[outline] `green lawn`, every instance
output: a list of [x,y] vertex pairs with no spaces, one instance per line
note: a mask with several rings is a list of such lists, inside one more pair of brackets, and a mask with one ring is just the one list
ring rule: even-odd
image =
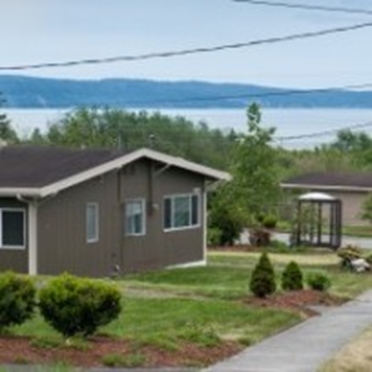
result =
[[[208,256],[208,267],[165,270],[143,274],[129,275],[115,281],[123,292],[123,311],[119,319],[100,331],[105,334],[114,337],[129,339],[140,344],[149,344],[168,349],[175,349],[182,340],[205,346],[224,340],[235,340],[245,345],[257,342],[300,321],[300,316],[283,310],[251,307],[241,301],[248,296],[248,285],[251,272],[259,257],[259,253],[210,252]],[[372,274],[356,274],[342,271],[339,267],[339,261],[335,253],[326,251],[317,253],[270,253],[270,258],[275,268],[278,284],[281,273],[288,262],[294,260],[299,263],[305,275],[313,271],[320,271],[329,275],[332,281],[331,293],[351,298],[372,287]],[[12,330],[13,334],[33,337],[39,340],[62,340],[38,315],[34,319]]]

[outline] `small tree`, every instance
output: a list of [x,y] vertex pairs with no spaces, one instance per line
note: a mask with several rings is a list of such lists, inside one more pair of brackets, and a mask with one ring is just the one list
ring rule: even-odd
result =
[[[11,144],[18,143],[19,141],[16,131],[12,128],[10,121],[5,113],[0,113],[0,140]],[[5,104],[5,100],[2,96],[2,95],[0,91],[0,107],[1,107]]]
[[275,273],[272,265],[266,252],[263,252],[260,258],[252,273],[250,281],[250,289],[256,297],[263,298],[275,292],[276,288],[275,277]]
[[303,275],[301,270],[297,263],[293,261],[290,261],[283,272],[281,281],[283,290],[287,290],[291,291],[294,290],[299,290],[303,289]]

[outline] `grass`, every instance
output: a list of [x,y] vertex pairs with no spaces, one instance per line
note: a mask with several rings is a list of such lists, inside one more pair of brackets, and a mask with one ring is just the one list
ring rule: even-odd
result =
[[[202,347],[210,347],[224,340],[235,340],[244,345],[252,344],[301,321],[300,316],[282,310],[266,308],[249,307],[241,301],[247,296],[249,279],[252,270],[258,260],[260,253],[256,252],[237,253],[233,252],[210,252],[208,256],[208,267],[166,270],[127,276],[116,281],[125,294],[123,301],[123,312],[117,320],[99,331],[104,335],[131,340],[133,347],[130,359],[120,358],[111,354],[106,355],[102,363],[122,366],[141,363],[141,346],[152,345],[169,351],[177,350],[183,342],[192,343]],[[318,251],[301,253],[270,253],[270,258],[275,268],[278,282],[285,265],[293,260],[299,264],[305,276],[314,271],[321,272],[329,276],[332,282],[331,292],[340,296],[351,298],[372,287],[372,274],[358,274],[342,271],[336,254],[330,251]],[[32,337],[35,347],[50,348],[63,343],[63,339],[37,315],[34,319],[12,329],[13,334]]]
[[319,372],[359,372],[368,372],[372,370],[372,351],[371,347],[372,337],[372,329],[369,329],[364,332],[339,351],[321,367]]
[[[137,342],[162,345],[166,342],[176,347],[177,343],[181,341],[188,341],[205,346],[216,335],[219,339],[248,337],[254,342],[259,341],[271,334],[297,322],[301,319],[288,312],[270,309],[259,309],[251,308],[239,303],[214,299],[201,300],[172,298],[166,299],[126,298],[124,302],[124,310],[119,318],[101,331],[110,336],[131,339]],[[55,339],[59,337],[56,332],[45,324],[38,315],[35,319],[27,322],[21,326],[14,328],[13,332],[18,335],[40,338],[51,338]],[[195,341],[197,332],[199,339]]]

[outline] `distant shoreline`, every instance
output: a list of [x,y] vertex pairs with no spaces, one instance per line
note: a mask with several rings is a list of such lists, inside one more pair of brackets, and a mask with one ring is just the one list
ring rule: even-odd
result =
[[55,79],[31,77],[20,75],[0,75],[0,89],[6,101],[6,107],[10,109],[69,109],[73,107],[89,107],[93,106],[140,110],[145,109],[157,110],[164,109],[244,109],[253,101],[258,102],[264,109],[372,109],[372,91],[330,90],[325,89],[313,90],[288,89],[245,84],[223,83],[215,83],[200,81],[164,81],[132,79],[74,80]]

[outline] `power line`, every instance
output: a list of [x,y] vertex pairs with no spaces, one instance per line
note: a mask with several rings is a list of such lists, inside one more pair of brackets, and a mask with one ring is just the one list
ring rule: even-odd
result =
[[372,10],[367,9],[339,7],[333,7],[318,5],[307,5],[296,3],[292,3],[276,1],[254,0],[233,0],[236,2],[243,2],[248,3],[252,5],[257,5],[275,7],[281,7],[286,8],[307,10],[314,11],[318,11],[333,12],[353,14],[361,14],[372,15]]
[[372,123],[371,121],[366,123],[351,125],[335,129],[318,132],[314,132],[300,135],[291,136],[275,137],[274,140],[279,141],[286,141],[302,139],[313,138],[325,136],[339,133],[341,131],[347,130],[360,129],[370,127],[372,127]]
[[300,33],[283,36],[269,38],[231,44],[226,44],[209,47],[204,47],[174,51],[147,53],[148,54],[131,55],[101,58],[74,60],[63,62],[51,62],[19,65],[7,66],[0,66],[0,71],[8,71],[31,70],[46,68],[69,67],[80,65],[91,65],[109,63],[126,62],[152,59],[157,58],[167,58],[204,53],[218,52],[225,50],[231,50],[256,46],[311,38],[320,37],[332,34],[342,33],[354,31],[366,28],[372,27],[372,22],[366,22],[343,27],[325,29],[317,31]]

